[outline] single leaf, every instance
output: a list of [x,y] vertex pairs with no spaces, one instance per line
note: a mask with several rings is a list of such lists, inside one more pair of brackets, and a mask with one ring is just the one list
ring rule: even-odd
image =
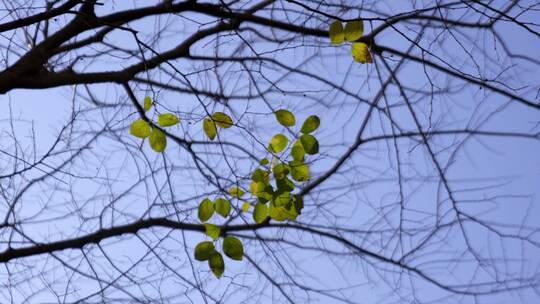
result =
[[270,161],[266,158],[262,158],[264,159],[260,160],[259,164],[262,166],[264,166],[268,164],[269,162]]
[[366,44],[362,42],[357,42],[359,43],[353,43],[351,47],[351,52],[353,57],[355,61],[365,64],[366,63],[372,63],[373,59],[370,52],[369,51],[367,44]]
[[282,163],[278,163],[272,168],[272,172],[273,172],[275,178],[279,180],[285,178],[289,173],[289,169],[287,164]]
[[280,133],[281,134],[276,134],[271,140],[269,146],[269,150],[274,153],[278,153],[283,151],[287,146],[288,142],[288,138],[284,135]]
[[363,20],[355,20],[354,21],[350,21],[345,25],[344,34],[346,40],[350,42],[354,42],[362,37],[364,30]]
[[268,213],[272,219],[273,219],[280,222],[285,220],[286,218],[287,220],[287,214],[284,208],[282,207],[278,207],[271,203],[269,209],[268,208]]
[[305,134],[307,134],[311,133],[316,130],[319,126],[320,125],[320,121],[319,117],[315,115],[311,115],[305,120],[301,128],[301,132]]
[[297,214],[301,214],[302,209],[303,211],[304,205],[303,198],[302,196],[297,194],[293,196],[293,205],[295,209]]
[[224,261],[222,256],[219,252],[215,251],[213,253],[208,260],[209,266],[209,267],[216,277],[219,279],[222,275],[224,271],[225,266]]
[[302,162],[304,161],[305,153],[305,151],[300,141],[297,140],[293,145],[291,149],[291,155],[295,161]]
[[277,190],[278,193],[285,192],[290,192],[294,190],[295,186],[293,182],[288,178],[285,176],[284,178],[280,179],[276,179]]
[[301,182],[307,182],[310,178],[310,176],[309,167],[305,164],[301,162],[297,161],[292,161],[288,163],[291,171],[291,175],[294,180]]
[[329,25],[329,36],[332,44],[340,44],[344,42],[345,36],[344,30],[341,21],[338,20]]
[[294,126],[296,122],[294,115],[289,111],[284,109],[280,109],[279,111],[278,109],[275,113],[276,118],[279,123],[284,126]]
[[265,184],[262,182],[258,182],[252,181],[250,185],[250,193],[251,191],[252,195],[257,196],[260,194],[258,193],[264,192]]
[[236,198],[240,198],[246,193],[243,190],[238,187],[234,186],[235,187],[231,187],[229,191],[230,195]]
[[152,106],[152,101],[151,97],[147,96],[144,99],[144,103],[143,108],[144,106],[144,111],[149,111]]
[[233,124],[232,118],[226,114],[222,112],[215,112],[212,116],[212,118],[217,126],[221,127],[222,128],[230,128]]
[[242,211],[244,212],[248,212],[251,206],[251,204],[249,202],[245,201],[242,206]]
[[218,239],[220,235],[221,231],[221,227],[213,224],[207,224],[209,223],[205,224],[204,224],[206,232],[206,234],[214,240],[214,241]]
[[314,136],[307,134],[303,134],[300,138],[301,143],[306,153],[311,155],[316,154],[319,152],[319,144],[317,140]]
[[164,114],[160,114],[158,117],[158,125],[164,127],[172,126],[177,124],[179,122],[179,118],[175,114],[171,113],[166,113]]
[[259,202],[255,205],[253,213],[253,218],[255,221],[255,222],[260,224],[261,223],[267,218],[268,214],[268,209],[267,205],[260,202]]
[[238,261],[242,260],[243,255],[244,251],[243,246],[240,240],[235,237],[231,236],[226,236],[223,242],[223,251],[225,255],[234,260],[238,260]]
[[194,252],[194,256],[196,260],[200,261],[204,261],[209,259],[211,255],[215,252],[215,248],[213,243],[209,241],[203,241],[205,242],[201,242],[195,247]]
[[214,212],[214,205],[212,201],[207,198],[200,203],[200,204],[198,208],[198,217],[200,221],[204,223],[205,222],[212,217],[212,216]]
[[149,142],[152,149],[157,152],[163,152],[166,147],[167,143],[166,136],[164,132],[157,128],[153,128],[151,133],[149,137]]
[[216,137],[217,133],[217,128],[213,120],[209,118],[205,118],[203,121],[203,130],[210,140],[212,140]]
[[279,207],[286,206],[291,200],[290,192],[282,192],[282,193],[276,196],[273,201],[273,205],[276,207]]
[[265,184],[269,182],[269,172],[265,170],[260,169],[256,169],[253,173],[252,176],[252,180],[255,182],[260,182],[265,183]]
[[151,133],[151,128],[148,122],[141,119],[138,119],[131,124],[130,129],[130,134],[136,137],[140,138],[144,138],[148,137]]
[[215,211],[223,217],[225,218],[226,217],[229,215],[231,209],[231,205],[229,201],[227,199],[223,198],[217,198],[214,203],[214,205]]

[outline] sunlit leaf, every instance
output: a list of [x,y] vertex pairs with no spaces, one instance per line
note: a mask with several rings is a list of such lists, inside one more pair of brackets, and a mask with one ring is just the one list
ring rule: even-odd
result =
[[305,151],[300,141],[298,139],[293,145],[291,149],[291,155],[295,161],[303,162],[304,160],[305,155]]
[[287,205],[291,200],[290,192],[283,192],[274,198],[273,203],[273,205],[277,207],[281,207]]
[[200,203],[200,204],[198,208],[198,217],[201,222],[205,222],[212,217],[212,216],[214,212],[214,205],[212,201],[207,198]]
[[234,260],[242,260],[244,251],[243,246],[240,240],[235,237],[231,236],[226,236],[223,242],[223,251],[225,255]]
[[249,202],[245,201],[242,206],[242,211],[244,212],[248,212],[251,206],[251,204]]
[[305,134],[307,134],[311,133],[316,130],[319,126],[320,125],[320,121],[319,117],[315,115],[311,115],[305,120],[301,128],[301,132]]
[[270,161],[266,158],[262,158],[264,159],[260,160],[259,164],[262,166],[264,166],[268,164],[269,162]]
[[149,141],[150,145],[153,150],[157,152],[163,152],[166,147],[167,143],[166,136],[164,132],[157,128],[153,128],[151,134],[150,132]]
[[230,188],[229,192],[231,196],[237,198],[241,198],[245,193],[241,188],[234,186]]
[[267,218],[268,214],[268,209],[267,205],[260,202],[255,205],[253,213],[253,219],[254,219],[256,223],[261,223]]
[[363,34],[364,30],[363,20],[355,20],[353,21],[349,21],[345,26],[344,32],[345,38],[348,41],[353,42],[361,38]]
[[344,30],[341,21],[338,20],[329,25],[329,36],[332,44],[340,44],[344,42],[345,36]]
[[355,61],[362,63],[372,63],[373,61],[371,54],[369,51],[367,44],[366,44],[362,42],[360,42],[352,44],[351,48],[352,55]]
[[232,118],[228,115],[222,112],[215,112],[212,116],[212,118],[217,126],[221,127],[222,128],[230,128],[233,124]]
[[144,99],[144,103],[143,108],[144,106],[144,111],[149,111],[152,106],[152,100],[150,96],[146,96]]
[[166,113],[164,114],[160,114],[158,117],[158,125],[164,127],[172,126],[177,124],[179,122],[179,118],[175,114],[171,113]]
[[130,134],[136,137],[143,138],[144,138],[148,137],[151,133],[151,128],[148,122],[141,119],[138,119],[131,124],[130,129]]
[[258,196],[260,194],[258,193],[264,192],[265,184],[262,182],[258,182],[252,181],[250,185],[250,191],[254,196]]
[[210,140],[212,140],[216,137],[217,131],[216,125],[215,124],[213,120],[209,118],[205,118],[203,121],[203,130]]
[[291,175],[294,180],[301,182],[305,182],[309,180],[310,176],[309,167],[305,164],[301,162],[297,161],[292,161],[288,163],[291,171]]
[[215,252],[215,248],[213,243],[209,241],[204,241],[206,242],[201,242],[197,244],[194,250],[194,256],[196,260],[200,261],[204,261],[209,259],[211,255]]
[[300,138],[301,143],[306,153],[311,155],[316,154],[319,152],[319,144],[317,140],[314,136],[307,134],[303,134]]
[[213,224],[204,224],[205,230],[206,230],[206,234],[214,240],[216,240],[219,238],[221,231],[221,227]]
[[288,138],[284,135],[280,133],[281,134],[276,134],[271,140],[269,145],[269,149],[271,152],[278,153],[283,151],[287,146],[288,142]]
[[220,197],[215,200],[214,205],[215,211],[223,217],[227,217],[229,214],[231,209],[231,205],[229,201],[227,199],[223,198]]
[[209,266],[211,270],[218,279],[222,276],[225,267],[224,262],[222,255],[219,252],[215,251],[213,253],[208,260]]
[[287,215],[286,210],[282,207],[278,207],[273,204],[270,204],[270,206],[268,212],[271,218],[277,221],[283,221],[287,219]]
[[286,126],[294,126],[296,122],[294,115],[289,111],[284,109],[280,109],[281,110],[277,110],[275,113],[276,118],[281,125]]

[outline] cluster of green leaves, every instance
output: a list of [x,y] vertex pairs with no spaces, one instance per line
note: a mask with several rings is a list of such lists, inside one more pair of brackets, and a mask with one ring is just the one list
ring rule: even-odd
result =
[[372,63],[373,59],[370,52],[367,44],[363,42],[358,41],[362,36],[364,32],[364,26],[362,20],[355,20],[347,22],[344,28],[342,22],[338,20],[329,25],[329,33],[330,39],[332,44],[338,45],[343,43],[346,41],[351,42],[351,54],[355,61],[362,63]]
[[[306,155],[316,155],[319,151],[319,142],[312,134],[320,126],[320,119],[313,114],[305,120],[295,141],[291,144],[288,137],[281,133],[275,134],[271,139],[268,146],[268,150],[272,155],[272,161],[265,158],[260,161],[258,167],[252,172],[249,190],[254,206],[252,216],[254,221],[259,224],[269,220],[281,221],[294,220],[300,215],[304,205],[302,196],[294,192],[298,183],[304,183],[310,180],[310,173],[309,166],[305,162]],[[207,222],[216,214],[225,219],[231,215],[231,202],[225,198],[219,197],[213,201],[207,198],[200,203],[198,209],[198,218],[204,225],[207,236],[213,240],[200,242],[195,248],[195,258],[200,261],[207,261],[210,269],[217,278],[221,277],[225,268],[223,256],[216,248],[222,234],[222,227]],[[224,236],[222,244],[222,252],[228,257],[234,260],[242,260],[244,250],[242,242],[233,236]],[[286,127],[292,127],[296,125],[296,119],[293,113],[287,110],[281,109],[275,112],[275,117],[280,124]],[[243,202],[242,211],[247,213],[253,204],[243,199],[247,192],[237,186],[232,186],[229,191],[230,196]],[[225,118],[213,116],[207,120],[215,128],[225,121],[228,127],[232,125],[232,121]],[[205,132],[209,138],[214,139],[210,136],[205,126]]]
[[[210,220],[215,213],[224,218],[229,217],[231,210],[231,205],[230,201],[222,197],[218,197],[214,202],[207,198],[199,204],[198,211],[198,218],[204,225],[206,234],[213,240],[200,242],[195,248],[194,256],[196,260],[208,262],[209,267],[216,277],[220,278],[224,272],[225,266],[223,256],[216,248],[215,243],[217,243],[222,235],[221,227],[217,225],[205,222]],[[240,240],[232,236],[224,236],[222,243],[222,250],[225,255],[231,259],[240,261],[243,257],[244,248]]]
[[[141,118],[133,122],[130,127],[130,134],[136,137],[144,139],[149,137],[149,143],[152,149],[158,152],[163,152],[167,145],[167,139],[165,133],[161,129],[156,127],[156,124]],[[180,122],[178,116],[172,113],[158,114],[157,126],[164,127],[174,126]],[[143,108],[146,113],[152,108],[153,104],[151,97],[146,96],[144,100]]]

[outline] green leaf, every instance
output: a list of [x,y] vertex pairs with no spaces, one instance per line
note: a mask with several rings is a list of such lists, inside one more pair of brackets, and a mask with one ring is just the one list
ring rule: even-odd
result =
[[354,42],[362,37],[364,30],[363,20],[355,20],[355,21],[351,21],[346,24],[344,31],[344,35],[346,40],[350,42]]
[[272,168],[272,172],[273,172],[275,178],[279,180],[284,178],[288,175],[289,171],[288,165],[283,163],[278,163]]
[[198,217],[200,221],[204,223],[205,222],[212,217],[212,216],[214,212],[214,205],[212,201],[207,198],[200,203],[200,204],[198,208]]
[[342,23],[338,20],[329,25],[329,36],[332,44],[342,44],[345,38],[345,35]]
[[144,103],[143,108],[144,106],[144,111],[149,111],[152,106],[152,101],[151,97],[147,96],[144,99]]
[[287,220],[287,214],[284,208],[282,207],[277,207],[273,204],[270,204],[269,211],[270,212],[268,212],[271,218],[275,220],[280,222],[285,220],[286,218]]
[[285,176],[284,178],[280,179],[276,179],[276,183],[278,191],[278,193],[285,192],[289,192],[294,190],[295,186],[293,182]]
[[131,124],[130,129],[130,134],[136,137],[140,138],[144,138],[148,137],[151,133],[151,128],[148,122],[141,119],[138,119]]
[[300,141],[297,140],[293,145],[291,151],[291,155],[295,161],[303,162],[304,160],[305,155],[305,151]]
[[244,251],[243,246],[240,240],[235,237],[231,236],[226,236],[223,242],[223,251],[225,255],[234,260],[236,260],[241,261],[243,256]]
[[300,138],[301,143],[306,153],[311,155],[316,154],[319,152],[319,144],[317,140],[314,136],[307,134],[303,134]]
[[206,232],[206,234],[214,240],[214,241],[218,239],[220,235],[221,231],[221,227],[213,224],[204,224]]
[[276,118],[281,125],[286,126],[294,126],[296,122],[294,115],[289,111],[284,109],[280,109],[281,110],[277,110],[275,113]]
[[260,224],[261,223],[267,218],[268,214],[268,209],[267,205],[260,202],[258,202],[255,206],[253,213],[253,218],[255,221],[255,222]]
[[287,205],[291,200],[290,192],[283,192],[274,198],[273,205],[276,207],[281,207]]
[[297,161],[292,161],[288,163],[291,170],[291,175],[294,180],[301,182],[307,182],[310,178],[310,176],[309,167],[305,164],[301,162]]
[[166,113],[164,114],[160,114],[158,117],[158,125],[164,127],[172,126],[177,124],[179,122],[179,118],[175,114],[171,113]]
[[266,158],[262,158],[264,159],[260,160],[259,164],[262,166],[264,166],[268,164],[269,162],[270,161]]
[[213,243],[209,241],[203,241],[205,242],[201,242],[195,247],[194,251],[194,255],[195,259],[199,261],[203,261],[208,260],[215,251],[215,248]]
[[253,173],[252,176],[252,180],[255,182],[260,182],[265,183],[265,184],[269,182],[269,172],[265,170],[260,169],[256,169]]
[[242,206],[242,211],[244,212],[248,212],[251,206],[251,204],[249,202],[245,201]]
[[288,142],[288,138],[284,135],[280,133],[281,134],[276,134],[271,140],[269,146],[269,150],[274,153],[278,153],[283,151],[287,146]]
[[250,185],[250,193],[251,191],[252,195],[257,196],[260,194],[258,193],[264,192],[265,184],[262,182],[258,182],[252,181]]
[[216,137],[217,133],[217,129],[215,124],[213,120],[209,118],[205,118],[203,121],[203,130],[210,140],[212,140]]
[[357,42],[359,43],[353,43],[351,47],[351,52],[354,59],[354,60],[363,64],[368,63],[372,63],[373,59],[370,52],[369,51],[368,45],[362,42]]
[[319,117],[315,115],[311,115],[305,120],[301,128],[301,132],[305,134],[307,134],[311,133],[316,130],[319,126],[320,125],[320,121]]
[[217,198],[214,203],[215,211],[223,217],[225,218],[226,217],[229,215],[231,209],[231,205],[229,201],[227,199],[223,198]]
[[212,118],[217,126],[221,127],[222,128],[230,128],[233,124],[232,118],[226,114],[222,112],[215,112],[212,116]]
[[243,190],[238,187],[234,186],[235,187],[231,187],[229,191],[230,195],[236,198],[240,198],[246,193]]
[[297,214],[301,214],[302,209],[303,211],[304,205],[303,198],[302,196],[297,194],[293,196],[293,205],[295,209]]
[[149,142],[152,149],[157,152],[163,152],[166,147],[167,143],[166,136],[164,132],[157,128],[153,128],[151,133],[149,137]]
[[210,269],[218,279],[221,277],[224,271],[225,266],[224,261],[222,256],[219,252],[215,251],[214,252],[210,257],[208,261]]

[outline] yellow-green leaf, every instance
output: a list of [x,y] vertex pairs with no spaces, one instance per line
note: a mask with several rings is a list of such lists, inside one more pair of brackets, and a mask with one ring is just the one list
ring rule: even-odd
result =
[[219,238],[221,231],[221,227],[213,224],[204,224],[206,232],[206,234],[214,240],[216,240]]
[[269,208],[268,213],[273,220],[280,221],[280,222],[285,220],[286,218],[287,220],[287,215],[286,210],[282,207],[277,207],[273,204],[271,203]]
[[164,127],[172,126],[177,124],[179,122],[179,118],[175,114],[171,113],[166,113],[164,114],[160,114],[158,117],[158,125]]
[[301,128],[301,132],[305,134],[307,134],[311,133],[316,130],[319,126],[320,125],[320,121],[319,117],[315,115],[311,115],[305,120]]
[[278,153],[283,151],[287,146],[288,142],[288,138],[284,135],[280,133],[281,134],[276,134],[271,140],[269,146],[269,150],[274,153]]
[[223,217],[225,218],[226,217],[229,215],[231,209],[231,205],[229,201],[227,199],[223,198],[220,197],[215,200],[214,205],[215,211]]
[[357,40],[361,38],[363,34],[364,30],[363,20],[355,20],[353,21],[348,21],[346,25],[344,31],[344,35],[346,40],[352,42]]
[[207,198],[200,203],[200,204],[198,208],[198,217],[201,222],[206,222],[213,215],[214,211],[214,205],[212,201]]
[[294,126],[296,122],[294,115],[289,111],[284,109],[280,109],[279,111],[278,109],[275,113],[276,118],[279,123],[284,126]]
[[200,242],[195,248],[194,253],[195,259],[199,261],[204,261],[209,259],[215,251],[215,248],[213,243],[209,241],[203,241],[205,242]]
[[306,153],[311,155],[316,154],[319,152],[319,144],[317,140],[314,136],[307,134],[305,134],[300,137],[300,141]]
[[164,132],[157,128],[153,128],[151,133],[149,137],[149,141],[151,148],[157,152],[163,152],[166,147],[167,143],[166,136]]
[[218,279],[222,276],[225,267],[224,262],[222,255],[219,252],[215,251],[213,253],[208,260],[209,266],[211,270]]
[[259,164],[262,166],[264,166],[268,164],[269,162],[270,161],[266,158],[264,158],[260,160]]
[[353,43],[351,47],[351,52],[353,57],[355,61],[365,64],[366,63],[372,63],[373,61],[371,54],[367,45],[367,44],[360,42],[356,43]]
[[301,162],[297,161],[292,161],[288,163],[291,171],[291,175],[294,180],[301,182],[307,182],[310,178],[310,176],[309,167],[305,164]]
[[215,124],[213,120],[209,118],[205,118],[203,121],[203,130],[210,140],[212,140],[216,137],[217,131],[216,125]]
[[148,122],[141,119],[138,119],[131,124],[130,129],[130,134],[136,137],[143,138],[144,138],[148,137],[151,133],[151,128]]
[[238,187],[234,186],[235,187],[231,187],[229,191],[230,195],[236,198],[240,198],[246,193],[243,190]]
[[150,110],[150,107],[151,109],[153,102],[152,104],[152,100],[151,97],[147,96],[144,99],[144,110],[146,111]]
[[212,116],[212,118],[217,126],[221,127],[222,128],[230,128],[233,124],[232,118],[226,114],[222,112],[215,112]]
[[268,214],[268,209],[267,205],[260,202],[258,202],[255,206],[253,213],[253,219],[254,219],[256,223],[261,223],[267,218]]
[[251,204],[249,202],[245,201],[242,206],[242,211],[244,212],[248,212],[251,206]]
[[332,44],[340,44],[344,42],[345,36],[344,30],[341,21],[338,20],[329,25],[329,33],[330,39]]
[[240,240],[235,237],[231,236],[226,236],[223,242],[223,251],[225,255],[234,260],[238,260],[238,261],[242,260],[243,255],[244,251],[243,246]]
[[304,160],[305,155],[305,151],[300,141],[298,139],[293,145],[291,151],[291,155],[295,161],[303,162]]

